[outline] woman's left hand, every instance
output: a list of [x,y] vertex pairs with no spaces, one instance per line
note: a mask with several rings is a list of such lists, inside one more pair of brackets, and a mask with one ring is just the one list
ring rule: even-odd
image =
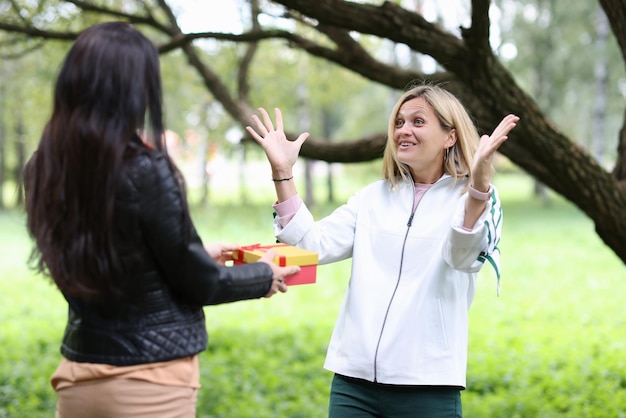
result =
[[224,265],[228,261],[232,261],[233,259],[232,252],[239,249],[240,245],[234,244],[210,243],[212,244],[206,244],[205,248],[209,255],[219,264]]
[[472,177],[471,181],[474,188],[480,191],[486,191],[489,187],[493,173],[492,168],[493,157],[498,149],[508,138],[508,134],[516,125],[520,118],[512,113],[503,118],[490,136],[484,134],[481,138],[474,158],[472,170]]

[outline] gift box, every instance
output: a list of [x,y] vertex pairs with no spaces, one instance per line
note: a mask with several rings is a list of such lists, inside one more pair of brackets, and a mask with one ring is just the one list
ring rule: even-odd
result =
[[258,244],[243,246],[233,252],[234,265],[255,262],[260,258],[271,248],[275,249],[276,255],[273,261],[276,265],[282,266],[297,265],[302,269],[297,273],[284,278],[286,285],[308,284],[316,282],[316,273],[318,261],[318,254],[313,252],[286,244],[280,243],[264,245]]

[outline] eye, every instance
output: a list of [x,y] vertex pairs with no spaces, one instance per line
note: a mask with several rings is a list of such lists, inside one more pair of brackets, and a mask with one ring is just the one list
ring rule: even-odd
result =
[[399,128],[403,126],[404,124],[404,120],[400,119],[396,119],[395,122],[395,128]]
[[424,124],[424,120],[420,118],[416,118],[414,121],[414,125],[422,125]]

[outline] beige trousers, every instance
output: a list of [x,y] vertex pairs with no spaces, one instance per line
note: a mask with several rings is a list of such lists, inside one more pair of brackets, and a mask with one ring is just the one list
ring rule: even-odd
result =
[[130,379],[111,378],[77,384],[58,391],[56,418],[185,418],[196,418],[197,389],[193,388],[174,386],[166,386],[140,380]]

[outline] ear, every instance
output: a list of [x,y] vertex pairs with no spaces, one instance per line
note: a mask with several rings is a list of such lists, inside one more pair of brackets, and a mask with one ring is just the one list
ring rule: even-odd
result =
[[452,147],[456,142],[457,140],[456,131],[454,128],[450,130],[447,137],[445,141],[445,144],[446,148]]

